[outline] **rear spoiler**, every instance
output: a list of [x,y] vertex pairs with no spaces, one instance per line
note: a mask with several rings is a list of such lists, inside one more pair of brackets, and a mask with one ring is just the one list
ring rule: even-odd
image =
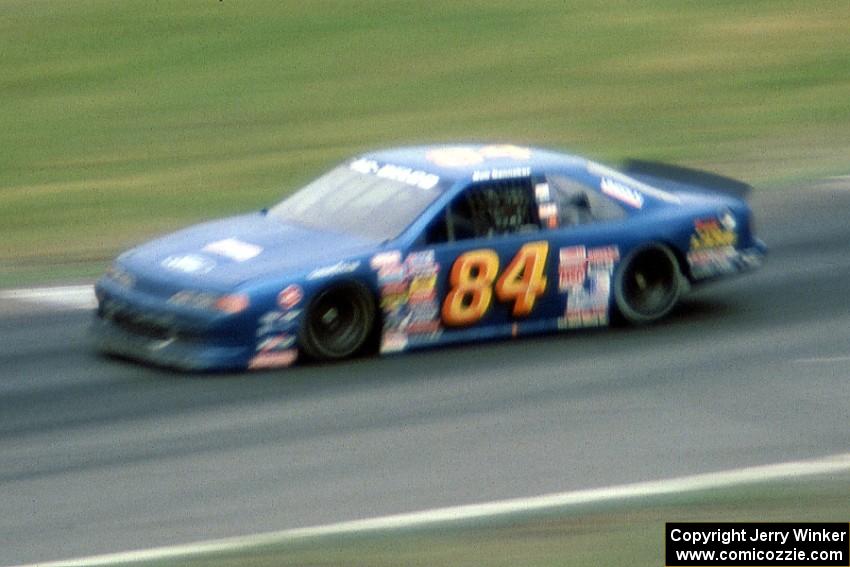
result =
[[748,196],[752,189],[750,185],[741,181],[710,172],[657,162],[630,159],[624,162],[621,170],[628,175],[640,181],[663,190],[674,192],[703,192],[720,193],[744,199]]

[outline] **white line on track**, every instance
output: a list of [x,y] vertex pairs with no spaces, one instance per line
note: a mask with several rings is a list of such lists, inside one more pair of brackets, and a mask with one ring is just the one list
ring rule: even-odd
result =
[[523,513],[612,501],[638,500],[650,497],[669,495],[771,481],[850,471],[850,452],[811,460],[752,467],[653,481],[500,501],[480,504],[452,507],[360,520],[182,545],[96,556],[78,559],[34,564],[26,567],[67,567],[94,566],[191,557],[202,554],[227,552],[254,546],[271,545],[303,538],[405,528],[494,517],[516,513]]
[[7,300],[48,305],[54,308],[65,309],[91,309],[96,307],[96,301],[92,285],[78,285],[70,286],[0,290],[0,300]]

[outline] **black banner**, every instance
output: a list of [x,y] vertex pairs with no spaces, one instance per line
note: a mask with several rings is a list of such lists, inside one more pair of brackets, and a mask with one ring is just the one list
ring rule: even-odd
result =
[[666,567],[734,566],[738,567],[757,566],[792,566],[815,567],[850,566],[850,524],[846,523],[667,523],[665,536],[666,548]]

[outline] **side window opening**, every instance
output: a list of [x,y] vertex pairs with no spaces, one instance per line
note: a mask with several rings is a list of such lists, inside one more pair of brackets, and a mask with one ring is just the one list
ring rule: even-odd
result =
[[552,190],[553,196],[558,208],[559,226],[564,227],[621,219],[626,216],[625,210],[618,204],[588,187],[568,177],[557,175],[549,175],[547,180]]
[[540,223],[530,178],[521,178],[480,183],[470,186],[450,203],[444,212],[431,225],[426,234],[427,243],[448,242],[476,238],[490,238],[503,235],[540,231]]

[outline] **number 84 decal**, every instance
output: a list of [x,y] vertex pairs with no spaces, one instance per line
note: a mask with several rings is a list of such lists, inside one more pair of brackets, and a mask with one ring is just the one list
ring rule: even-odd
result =
[[499,277],[499,258],[496,252],[490,249],[473,250],[460,255],[453,264],[449,280],[450,287],[442,306],[442,318],[445,324],[452,326],[461,326],[474,324],[484,316],[490,307],[494,292],[499,301],[507,303],[513,302],[512,314],[516,317],[526,316],[531,313],[537,298],[545,293],[547,282],[545,269],[549,248],[548,241],[537,241],[523,245]]

